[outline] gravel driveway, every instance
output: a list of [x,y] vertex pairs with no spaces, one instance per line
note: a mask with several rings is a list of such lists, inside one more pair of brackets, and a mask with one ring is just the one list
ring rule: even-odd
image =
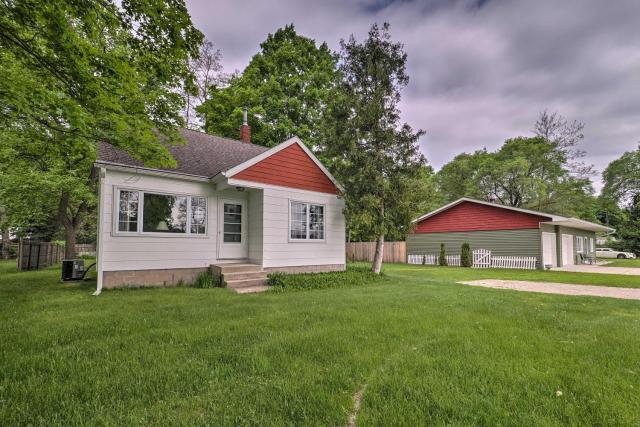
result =
[[464,281],[458,283],[474,286],[502,289],[508,289],[520,291],[546,293],[568,295],[577,295],[594,296],[627,299],[640,300],[640,288],[624,288],[584,285],[579,285],[545,282],[503,280],[483,279],[485,280]]

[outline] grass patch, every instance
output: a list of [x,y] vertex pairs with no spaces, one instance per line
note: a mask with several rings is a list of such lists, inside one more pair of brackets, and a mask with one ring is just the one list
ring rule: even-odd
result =
[[608,267],[617,267],[636,268],[640,268],[640,259],[636,258],[637,259],[599,259],[599,261],[606,261],[610,263],[602,265]]
[[419,275],[422,280],[430,282],[441,282],[443,278],[455,282],[484,279],[516,280],[548,282],[616,287],[640,288],[640,276],[620,275],[559,271],[504,269],[482,269],[455,267],[448,267],[399,264],[394,266],[394,271],[398,271],[412,275]]
[[353,396],[366,384],[357,421],[358,425],[640,425],[640,302],[605,298],[559,296],[471,287],[455,284],[451,275],[456,269],[384,265],[384,286],[342,286],[321,291],[238,295],[225,289],[200,290],[188,287],[104,292],[98,297],[91,296],[95,282],[59,283],[59,267],[36,272],[18,273],[0,264],[0,425],[345,425],[353,408]]
[[385,280],[384,275],[379,275],[372,273],[369,267],[349,265],[345,271],[318,273],[288,274],[284,273],[273,273],[268,275],[268,283],[272,292],[280,292],[331,288],[349,286],[362,286],[375,283],[379,283]]
[[197,275],[192,285],[193,287],[206,289],[218,287],[222,287],[223,283],[219,276],[215,276],[209,271],[205,271],[207,272],[202,272]]

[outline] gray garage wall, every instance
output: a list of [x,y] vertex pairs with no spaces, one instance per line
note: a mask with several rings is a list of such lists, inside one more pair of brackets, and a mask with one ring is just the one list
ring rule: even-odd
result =
[[440,250],[440,244],[444,243],[447,254],[460,254],[462,244],[467,241],[473,249],[486,249],[491,250],[493,255],[500,256],[531,256],[537,258],[538,266],[542,265],[541,233],[539,228],[531,229],[486,231],[431,233],[416,233],[407,235],[407,254],[437,254]]

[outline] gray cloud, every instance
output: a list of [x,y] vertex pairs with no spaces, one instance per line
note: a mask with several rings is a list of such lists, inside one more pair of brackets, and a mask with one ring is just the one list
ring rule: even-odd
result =
[[[300,33],[326,43],[337,50],[339,40],[352,34],[362,40],[372,22],[391,22],[392,36],[405,44],[411,81],[403,94],[403,118],[413,126],[428,131],[419,143],[432,164],[438,168],[460,152],[483,148],[496,149],[506,138],[529,134],[538,113],[546,109],[586,123],[584,147],[588,154],[587,160],[601,170],[612,160],[637,146],[640,136],[640,3],[634,0],[606,2],[599,0],[539,0],[535,1],[437,0],[420,1],[364,0],[350,1],[328,0],[323,2],[287,0],[275,2],[218,0],[214,3],[204,0],[186,0],[194,23],[223,51],[225,70],[243,69],[268,33],[293,22]],[[596,176],[596,188],[601,184]]]

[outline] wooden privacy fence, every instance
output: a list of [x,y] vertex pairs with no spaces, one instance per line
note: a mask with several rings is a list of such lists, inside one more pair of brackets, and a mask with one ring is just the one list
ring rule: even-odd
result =
[[[376,242],[349,242],[346,244],[347,260],[352,261],[373,261],[375,254]],[[384,242],[383,259],[383,263],[407,263],[406,246],[406,242]]]
[[[536,257],[524,256],[493,256],[490,250],[484,249],[477,249],[472,252],[472,264],[473,268],[498,268],[521,269],[536,269],[537,263]],[[434,265],[438,265],[438,254],[408,254],[407,259],[409,264]],[[461,266],[461,255],[446,255],[447,262],[449,266]]]
[[46,267],[59,262],[64,258],[64,246],[53,242],[40,242],[22,241],[18,244],[17,265],[17,270],[32,270]]

